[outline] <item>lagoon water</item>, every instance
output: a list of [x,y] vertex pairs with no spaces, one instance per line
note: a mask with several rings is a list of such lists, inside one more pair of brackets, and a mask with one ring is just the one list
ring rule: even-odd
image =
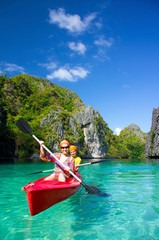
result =
[[21,187],[32,181],[47,175],[46,173],[31,175],[27,175],[33,172],[50,169],[54,166],[50,163],[33,163],[5,165],[0,165],[0,177],[1,181],[0,188],[0,240],[79,240],[159,240],[159,160],[136,160],[124,160],[120,159],[102,163],[80,167],[80,171],[86,184],[96,186],[101,190],[110,194],[110,197],[103,197],[87,194],[83,188],[76,194],[70,198],[60,203],[55,205],[41,213],[35,216],[30,216],[28,207],[24,192],[21,192]]

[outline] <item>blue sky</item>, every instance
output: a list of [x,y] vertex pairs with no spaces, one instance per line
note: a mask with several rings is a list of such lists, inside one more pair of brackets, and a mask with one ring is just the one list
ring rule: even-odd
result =
[[46,78],[53,82],[69,89],[77,93],[86,106],[91,105],[98,110],[105,121],[114,132],[118,129],[122,129],[132,123],[134,123],[140,127],[143,132],[148,132],[151,127],[152,110],[159,106],[159,24],[159,4],[157,0],[112,0],[107,1],[101,0],[77,0],[1,0],[0,7],[0,73],[5,73],[10,77],[23,73],[27,73],[34,76]]

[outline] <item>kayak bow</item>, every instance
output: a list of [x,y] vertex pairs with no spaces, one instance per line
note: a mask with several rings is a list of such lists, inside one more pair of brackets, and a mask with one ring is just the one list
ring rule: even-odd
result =
[[[77,192],[78,192],[81,186],[80,182],[71,178],[66,182],[53,181],[47,180],[43,180],[47,177],[43,177],[43,178],[37,180],[33,182],[29,183],[22,188],[22,192],[23,191],[25,190],[29,208],[30,212],[30,215],[33,216],[37,214],[62,201],[65,200],[73,195]],[[81,177],[81,176],[78,172],[78,177],[82,178]]]

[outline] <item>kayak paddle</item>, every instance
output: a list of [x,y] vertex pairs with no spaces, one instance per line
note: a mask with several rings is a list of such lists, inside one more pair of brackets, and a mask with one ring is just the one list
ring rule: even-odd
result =
[[[82,164],[79,165],[80,167],[83,166],[94,164],[103,162],[108,161],[114,160],[114,158],[111,159],[97,160]],[[40,171],[27,174],[30,175],[42,173],[53,171],[55,169],[50,169],[48,170]]]
[[93,164],[104,162],[107,161],[111,161],[115,159],[113,158],[109,159],[105,159],[99,160],[94,160],[90,162],[78,165],[81,166],[79,167]]
[[[70,170],[69,169],[69,173],[78,181],[84,186],[87,193],[96,195],[101,196],[109,196],[109,194],[102,192],[97,188],[96,187],[87,185],[79,178]],[[20,118],[16,123],[17,126],[22,132],[27,133],[29,133],[40,145],[40,140],[32,133],[30,125],[22,118]],[[43,143],[42,145],[46,151],[50,153],[50,155],[51,155],[56,159],[57,163],[63,167],[65,170],[65,165],[61,162],[59,160]]]

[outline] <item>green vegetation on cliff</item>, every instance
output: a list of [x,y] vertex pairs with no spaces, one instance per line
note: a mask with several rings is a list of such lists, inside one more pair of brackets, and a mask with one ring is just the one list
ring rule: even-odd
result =
[[144,157],[145,155],[146,133],[145,135],[137,126],[133,124],[133,128],[132,129],[132,125],[123,129],[120,134],[119,136],[115,136],[111,131],[109,131],[109,135],[108,140],[109,138],[108,149],[108,157],[112,157],[113,156],[119,158],[117,157],[124,158],[129,158],[127,157],[135,158]]
[[[67,119],[69,115],[83,107],[84,105],[80,98],[73,92],[68,89],[64,88],[52,83],[46,79],[38,78],[24,74],[9,78],[5,76],[0,76],[0,100],[1,98],[0,107],[0,130],[1,138],[0,142],[1,152],[1,156],[13,156],[14,146],[8,151],[10,145],[16,145],[16,150],[20,155],[20,157],[28,157],[32,154],[39,151],[39,147],[31,137],[31,136],[21,133],[15,124],[17,120],[21,117],[25,118],[30,124],[35,134],[41,139],[47,140],[47,136],[49,128],[40,129],[40,123],[44,117],[49,114],[51,110],[53,111],[58,108],[61,110],[61,115],[62,123],[64,126],[65,137],[68,137],[69,133],[69,129],[67,129]],[[58,124],[58,118],[57,121]]]
[[[77,144],[80,148],[80,154],[84,156],[87,152],[87,148],[84,139],[84,133],[82,129],[75,120],[74,115],[76,112],[81,110],[86,107],[78,96],[78,95],[68,89],[64,88],[52,83],[46,79],[33,77],[26,74],[22,74],[11,78],[4,76],[0,76],[0,140],[1,158],[4,157],[13,156],[16,150],[21,158],[24,157],[29,157],[34,153],[39,153],[39,146],[31,136],[23,133],[16,127],[16,121],[21,117],[27,120],[31,126],[34,133],[39,139],[43,139],[48,147],[53,147],[56,143],[59,143],[59,136],[69,138],[72,144]],[[131,157],[142,157],[144,154],[145,140],[139,136],[129,128],[124,129],[119,136],[114,135],[112,130],[108,128],[108,126],[101,117],[97,117],[94,122],[98,130],[102,144],[103,145],[108,143],[108,151],[107,156],[110,157],[120,158]],[[77,134],[74,133],[70,122],[73,118]],[[59,134],[59,129],[62,125],[63,136]],[[50,112],[52,114],[49,120],[45,122],[45,118],[49,116]],[[100,129],[101,124],[104,126],[105,135],[102,128]],[[41,128],[40,125],[44,121],[45,123]],[[105,141],[105,136],[106,134],[107,143]]]

